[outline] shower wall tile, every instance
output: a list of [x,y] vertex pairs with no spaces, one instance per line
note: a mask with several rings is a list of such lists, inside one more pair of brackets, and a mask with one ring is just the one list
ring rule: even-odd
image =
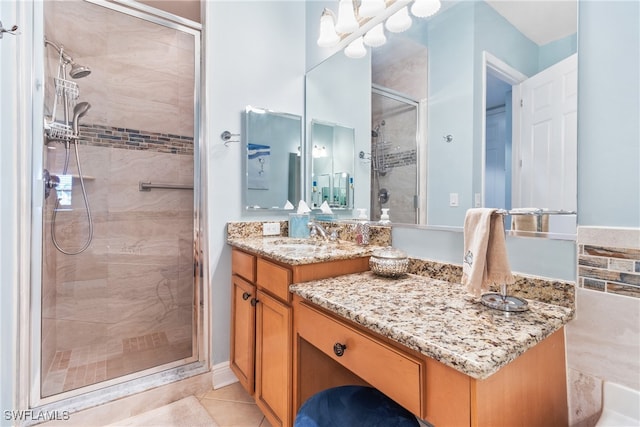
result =
[[[188,44],[189,39],[193,44],[193,36],[140,19],[127,16],[87,2],[75,0],[62,2],[45,2],[45,14],[49,17],[46,32],[48,37],[63,45],[78,63],[89,66],[93,72],[88,76],[76,81],[80,88],[80,101],[88,101],[93,105],[86,117],[87,121],[102,125],[117,123],[121,126],[143,128],[153,132],[178,132],[193,137],[193,87],[194,83],[193,46]],[[57,59],[54,49],[48,49],[47,68],[50,76],[56,75]],[[50,110],[52,91],[46,91],[49,95],[46,109]],[[146,118],[142,123],[135,118],[143,113]],[[46,84],[53,84],[51,77]],[[191,108],[187,107],[190,98]]]

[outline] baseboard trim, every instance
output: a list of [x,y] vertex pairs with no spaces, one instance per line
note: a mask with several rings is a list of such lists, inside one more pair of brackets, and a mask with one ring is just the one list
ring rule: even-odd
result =
[[216,389],[238,382],[238,379],[230,368],[230,362],[228,361],[217,364],[212,367],[212,383],[213,389]]

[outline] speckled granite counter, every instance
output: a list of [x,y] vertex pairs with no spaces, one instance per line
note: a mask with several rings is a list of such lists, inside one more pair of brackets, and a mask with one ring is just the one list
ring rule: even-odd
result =
[[234,247],[241,249],[281,262],[291,265],[299,265],[370,256],[373,250],[381,248],[374,245],[363,246],[347,241],[329,241],[309,239],[296,239],[285,237],[248,237],[244,238],[227,239],[227,243]]
[[324,308],[436,360],[476,379],[485,379],[566,324],[574,315],[573,309],[529,300],[530,311],[519,313],[505,313],[485,307],[467,293],[462,285],[410,274],[398,279],[388,279],[366,272],[317,281],[290,285],[290,291]]

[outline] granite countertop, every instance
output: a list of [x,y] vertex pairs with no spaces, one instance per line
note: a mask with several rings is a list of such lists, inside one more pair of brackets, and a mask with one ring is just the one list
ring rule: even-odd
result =
[[565,307],[528,300],[529,311],[517,313],[507,313],[486,307],[466,292],[463,285],[410,274],[397,279],[384,278],[368,272],[291,285],[290,291],[324,308],[436,360],[476,379],[486,379],[527,350],[559,329],[573,318],[574,311]]
[[307,238],[301,239],[278,236],[279,237],[252,237],[228,238],[227,243],[234,247],[255,253],[262,256],[291,265],[299,265],[370,256],[374,250],[381,247],[374,245],[361,246],[349,241],[338,240],[334,241]]

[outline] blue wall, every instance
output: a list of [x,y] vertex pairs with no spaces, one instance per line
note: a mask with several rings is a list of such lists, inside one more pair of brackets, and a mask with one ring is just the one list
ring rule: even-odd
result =
[[579,104],[578,113],[578,223],[583,226],[640,227],[640,1],[582,1],[580,5],[580,18],[578,66]]

